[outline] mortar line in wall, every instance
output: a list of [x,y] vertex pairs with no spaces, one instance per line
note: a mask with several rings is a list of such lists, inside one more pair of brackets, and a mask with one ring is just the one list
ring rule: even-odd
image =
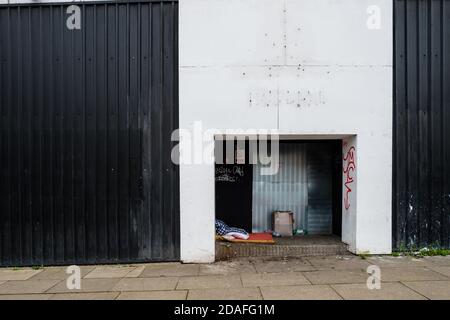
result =
[[215,68],[219,67],[232,68],[246,68],[259,67],[264,68],[271,67],[276,68],[289,67],[318,68],[322,67],[325,68],[333,68],[331,67],[340,68],[393,68],[393,65],[379,64],[373,64],[375,65],[369,64],[289,64],[254,64],[250,65],[238,64],[212,65],[214,64],[208,65],[180,65],[179,67],[180,69],[199,68]]

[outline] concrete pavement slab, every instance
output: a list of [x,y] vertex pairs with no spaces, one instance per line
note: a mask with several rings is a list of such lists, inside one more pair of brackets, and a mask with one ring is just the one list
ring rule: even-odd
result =
[[117,278],[108,278],[104,279],[81,279],[81,290],[75,289],[68,289],[67,286],[66,281],[62,281],[57,285],[49,290],[48,289],[48,293],[66,293],[89,292],[105,292],[112,291],[113,286],[121,279]]
[[97,293],[67,293],[53,294],[50,300],[114,300],[119,294],[119,292],[99,292]]
[[60,280],[20,280],[18,281],[8,281],[0,285],[0,294],[24,294],[39,293],[43,293],[57,284]]
[[144,270],[139,277],[147,278],[145,277],[174,277],[191,276],[195,276],[199,275],[200,265],[196,264],[184,264],[180,263],[160,264],[150,264],[146,266]]
[[181,277],[177,286],[177,289],[222,289],[237,288],[242,287],[241,279],[239,275],[230,275],[228,276],[209,276],[187,277]]
[[134,292],[121,292],[117,299],[118,300],[186,300],[187,295],[187,291],[181,290],[175,291],[156,291]]
[[128,274],[138,268],[134,266],[122,266],[118,265],[120,266],[100,266],[96,267],[83,278],[88,279],[93,279],[116,278],[122,278],[126,276]]
[[288,272],[311,271],[316,270],[316,268],[309,263],[306,259],[298,258],[287,258],[285,259],[262,259],[254,260],[253,263],[258,273],[279,273]]
[[450,266],[429,266],[431,267],[426,267],[431,270],[439,273],[446,276],[446,277],[450,278]]
[[[46,267],[41,272],[35,275],[30,279],[35,280],[64,280],[66,279],[71,275],[66,273],[67,267]],[[81,276],[83,277],[85,276],[95,268],[95,266],[80,266]]]
[[231,274],[252,273],[256,273],[255,267],[250,261],[246,260],[239,260],[235,261],[221,261],[214,263],[210,264],[200,265],[199,274],[202,275],[226,275]]
[[145,269],[145,265],[141,265],[143,266],[137,266],[135,270],[132,271],[125,276],[127,278],[135,278],[140,276],[144,270]]
[[4,281],[23,280],[27,280],[43,271],[43,269],[38,270],[28,269],[30,268],[20,269],[11,269],[7,268],[9,269],[0,269],[0,281]]
[[178,277],[161,277],[157,278],[126,278],[122,279],[113,287],[112,291],[142,291],[165,290],[174,290],[178,282]]
[[262,298],[259,288],[229,288],[225,290],[217,289],[189,290],[187,298],[189,300],[261,300]]
[[427,266],[432,263],[426,259],[422,258],[418,258],[409,256],[401,256],[397,257],[391,256],[372,256],[366,259],[368,263],[372,265],[376,265],[382,268],[385,267],[399,268],[402,267],[423,267]]
[[49,300],[52,296],[52,294],[15,294],[11,295],[0,295],[0,300]]
[[343,256],[337,256],[315,257],[307,257],[306,260],[313,266],[318,270],[329,270],[334,269],[339,270],[360,269],[365,271],[370,264],[367,260],[364,260],[358,256],[345,255]]
[[269,286],[297,285],[304,284],[310,284],[310,283],[301,272],[291,272],[287,273],[271,273],[249,274],[241,274],[242,283],[244,287]]
[[404,282],[405,285],[423,295],[430,299],[437,300],[450,300],[450,281],[415,281],[411,282]]
[[450,255],[448,256],[436,256],[424,257],[423,259],[428,262],[432,265],[446,266],[450,266]]
[[313,284],[331,284],[354,283],[365,283],[369,275],[364,271],[355,269],[353,270],[324,270],[308,272],[303,272],[304,276]]
[[366,284],[337,284],[332,286],[344,299],[349,300],[425,300],[426,298],[418,294],[404,285],[398,282],[392,283],[382,283],[380,289],[369,290]]
[[448,278],[442,275],[427,268],[423,267],[411,267],[393,268],[381,267],[381,281],[385,282],[408,281],[413,281],[436,280],[448,280]]
[[341,298],[330,286],[326,285],[301,285],[299,286],[288,286],[266,287],[261,287],[261,291],[264,299],[267,300],[340,300]]

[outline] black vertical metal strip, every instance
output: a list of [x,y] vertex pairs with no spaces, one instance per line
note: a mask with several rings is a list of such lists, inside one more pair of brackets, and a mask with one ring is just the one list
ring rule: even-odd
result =
[[[9,10],[2,10],[0,13],[0,30],[4,30],[0,34],[0,123],[0,155],[9,155],[10,121],[10,103],[9,99],[10,93],[10,68],[11,60],[9,56]],[[11,261],[11,244],[10,239],[11,235],[10,230],[11,222],[10,211],[11,213],[10,200],[10,164],[8,156],[0,156],[0,175],[4,178],[0,180],[0,206],[6,212],[0,216],[0,261]]]
[[151,226],[152,222],[151,199],[151,134],[151,78],[151,39],[152,31],[151,14],[152,4],[142,4],[140,12],[140,46],[141,56],[140,77],[141,87],[140,91],[139,122],[140,150],[142,151],[140,155],[142,166],[142,182],[140,195],[143,201],[142,206],[142,211],[140,211],[139,218],[141,222],[140,226],[139,255],[150,258],[152,250],[152,239]]
[[442,70],[441,57],[441,48],[442,42],[441,31],[441,6],[442,0],[431,0],[431,24],[430,35],[431,39],[430,74],[430,98],[431,144],[430,143],[431,152],[430,166],[432,167],[430,184],[431,190],[431,196],[430,239],[429,237],[430,244],[440,246],[441,227],[442,193],[442,175],[443,171],[442,160],[442,133],[441,129],[442,123],[442,115],[441,100],[442,96],[441,89],[441,74]]
[[[0,11],[0,29],[4,31],[0,35],[0,118],[0,154],[8,154],[9,123],[9,114],[7,98],[9,94],[8,93],[8,58],[7,52],[8,44],[8,11]],[[7,213],[0,216],[0,260],[4,261],[8,261],[10,257],[10,249],[8,252],[9,240],[9,216],[10,208],[8,199],[9,195],[8,178],[9,174],[6,170],[8,169],[9,165],[7,157],[0,157],[0,174],[3,178],[0,182],[0,207],[7,211]]]
[[[173,121],[172,125],[174,130],[179,128],[179,84],[178,80],[179,60],[179,54],[178,56],[179,48],[178,44],[179,42],[179,32],[178,28],[179,24],[179,18],[178,3],[174,2],[172,4],[174,12],[173,33],[174,31],[173,38],[174,44],[173,53],[174,65],[172,77],[173,85],[173,92],[166,93],[174,96],[174,102],[172,114]],[[173,171],[173,187],[172,191],[173,199],[173,213],[172,211],[173,220],[170,229],[172,233],[172,239],[174,246],[174,256],[171,258],[178,260],[180,256],[180,198],[179,181],[180,177],[178,165],[173,165],[172,169]],[[171,145],[175,147],[176,142]]]
[[407,93],[407,124],[408,146],[407,152],[408,158],[407,162],[408,168],[408,176],[407,178],[409,191],[408,196],[407,210],[408,232],[407,244],[417,243],[418,239],[418,181],[418,174],[419,170],[418,165],[418,159],[419,151],[417,147],[419,139],[417,128],[418,128],[418,120],[417,116],[418,112],[418,75],[417,71],[418,59],[418,45],[417,41],[418,37],[417,21],[418,13],[418,1],[406,1],[406,8],[407,15],[406,24],[407,30],[406,34],[407,66],[408,70]]
[[95,87],[96,95],[95,106],[96,120],[95,125],[97,138],[95,148],[97,150],[95,162],[96,162],[96,170],[95,175],[96,179],[96,183],[95,187],[96,191],[96,217],[97,227],[94,231],[96,234],[97,250],[93,258],[107,261],[109,254],[108,246],[109,242],[108,230],[109,226],[108,213],[108,174],[110,170],[108,166],[108,93],[109,63],[110,58],[108,54],[108,5],[97,5],[95,12],[95,70],[96,78]]
[[[172,77],[174,65],[173,62],[173,32],[174,26],[173,9],[171,5],[168,6],[162,5],[162,67],[162,117],[161,121],[162,125],[162,147],[171,150],[171,134],[173,130],[173,120],[172,115],[174,107],[174,97],[172,93],[173,89],[173,81]],[[162,177],[163,181],[168,181],[163,186],[163,212],[173,212],[173,199],[172,195],[173,185],[172,169],[173,165],[171,158],[170,152],[162,153],[162,167],[163,173]],[[164,214],[163,219],[164,230],[163,235],[163,242],[164,246],[163,259],[166,260],[174,255],[174,247],[172,231],[169,226],[172,225],[174,216],[170,215]]]
[[443,149],[443,162],[444,170],[442,180],[443,178],[443,191],[442,232],[442,246],[446,247],[450,247],[450,89],[449,91],[450,85],[450,1],[443,1],[442,24],[442,89],[443,131],[442,137]]
[[128,95],[129,91],[130,65],[131,63],[129,55],[129,6],[126,4],[118,6],[118,23],[119,27],[118,32],[118,66],[119,70],[118,77],[119,92],[118,117],[118,187],[119,199],[118,203],[119,243],[119,259],[128,259],[129,237],[129,223],[128,219],[129,211],[129,189],[130,181],[129,158],[129,131],[130,109],[130,102],[131,96]]
[[31,17],[30,21],[31,31],[31,44],[32,52],[31,61],[32,65],[31,70],[31,77],[33,85],[31,127],[31,142],[30,165],[31,169],[32,219],[32,242],[30,246],[32,250],[32,261],[38,261],[41,265],[43,262],[43,202],[42,191],[43,187],[42,178],[43,175],[42,160],[43,155],[42,150],[42,137],[44,129],[42,124],[44,112],[43,93],[43,86],[44,82],[41,76],[44,72],[43,67],[44,63],[43,58],[43,39],[42,29],[43,25],[42,16],[42,6],[36,10],[31,10]]
[[152,239],[151,243],[152,247],[152,252],[158,259],[162,259],[163,249],[163,228],[159,227],[163,225],[163,201],[162,176],[162,161],[161,157],[162,139],[161,135],[162,129],[162,82],[162,9],[161,4],[152,4],[152,55],[151,82],[152,86],[151,93],[151,136],[155,137],[151,142],[152,167],[151,170],[152,177],[151,190],[151,206],[152,218],[151,229]]
[[406,234],[407,220],[406,216],[407,210],[407,171],[406,162],[404,158],[407,153],[406,116],[406,13],[406,0],[395,1],[394,19],[395,25],[394,29],[395,41],[394,45],[395,67],[394,80],[395,84],[394,93],[395,98],[394,105],[394,123],[395,127],[393,140],[394,152],[394,184],[393,188],[394,192],[393,200],[394,204],[393,209],[394,214],[393,225],[395,244],[396,248],[406,243]]
[[[96,188],[97,178],[96,180],[97,164],[97,143],[98,145],[96,122],[97,118],[96,103],[97,96],[96,83],[96,64],[97,62],[95,54],[96,44],[96,22],[95,22],[97,6],[85,6],[84,22],[85,42],[85,84],[84,88],[85,94],[85,115],[86,119],[85,136],[85,168],[86,186],[84,190],[85,204],[85,219],[86,241],[85,245],[86,257],[86,261],[95,261],[97,254],[97,221],[96,200],[98,196]],[[88,143],[91,141],[95,143]]]
[[64,174],[65,152],[64,146],[65,132],[64,120],[65,112],[65,103],[64,92],[65,86],[63,80],[65,76],[64,67],[64,29],[60,26],[64,24],[64,9],[61,5],[52,9],[54,19],[52,24],[53,40],[52,44],[53,52],[54,80],[52,84],[54,89],[55,100],[54,123],[55,127],[53,140],[55,145],[54,152],[52,156],[55,170],[55,175],[53,178],[55,187],[53,196],[55,209],[55,243],[54,247],[55,253],[55,263],[64,263],[66,255],[65,215]]
[[22,149],[23,158],[20,164],[23,177],[23,182],[21,191],[23,196],[21,204],[23,208],[23,224],[21,229],[22,237],[22,243],[23,261],[27,264],[31,263],[33,256],[33,250],[32,246],[33,240],[33,230],[35,226],[33,224],[33,200],[34,196],[32,186],[32,176],[33,172],[32,163],[32,139],[34,90],[32,75],[33,75],[32,48],[31,42],[32,36],[31,11],[31,7],[24,7],[20,10],[21,18],[21,38],[22,42],[21,59],[21,67],[22,95],[20,98],[22,101],[23,121],[20,121],[20,129],[23,134],[22,144],[18,147]]
[[418,169],[419,181],[418,198],[419,208],[418,212],[419,246],[425,246],[428,242],[428,226],[430,223],[430,207],[429,203],[430,195],[430,189],[428,183],[431,169],[429,165],[429,138],[429,102],[429,92],[428,88],[429,76],[429,13],[427,0],[418,0],[418,21],[417,25],[418,35],[418,120],[419,118],[418,129],[419,140],[418,149],[419,154]]
[[139,13],[141,9],[140,5],[128,7],[128,36],[129,42],[128,51],[129,69],[128,74],[129,110],[128,133],[128,165],[129,169],[128,192],[128,207],[126,213],[127,222],[128,256],[129,259],[137,259],[139,252],[139,230],[140,224],[138,223],[140,209],[142,211],[142,203],[139,190],[141,183],[141,165],[140,161],[141,147],[139,128],[140,86],[140,64],[141,60],[139,48],[140,29],[139,26],[141,22]]

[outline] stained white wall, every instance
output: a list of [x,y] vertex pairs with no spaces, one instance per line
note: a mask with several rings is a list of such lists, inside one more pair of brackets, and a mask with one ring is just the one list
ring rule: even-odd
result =
[[[349,211],[343,210],[343,238],[354,252],[389,253],[391,249],[392,70],[392,0],[179,0],[180,128],[191,129],[195,121],[202,121],[204,128],[233,129],[278,129],[281,134],[344,136],[357,142],[357,192],[352,193],[354,204]],[[211,262],[214,258],[214,170],[212,165],[180,165],[181,259],[186,262]],[[380,10],[380,29],[369,29],[366,24],[369,17],[367,9],[375,4]]]

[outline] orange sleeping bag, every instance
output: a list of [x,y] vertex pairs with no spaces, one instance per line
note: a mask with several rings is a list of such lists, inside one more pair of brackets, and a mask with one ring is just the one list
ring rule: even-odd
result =
[[271,233],[251,233],[253,234],[249,234],[249,238],[247,240],[239,239],[233,239],[231,240],[221,237],[218,239],[224,240],[235,243],[255,243],[268,244],[272,244],[276,243],[274,241]]

